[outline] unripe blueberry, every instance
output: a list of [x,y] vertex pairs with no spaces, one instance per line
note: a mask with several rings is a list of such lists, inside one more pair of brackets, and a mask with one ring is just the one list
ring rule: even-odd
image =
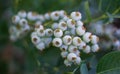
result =
[[67,30],[65,32],[64,30],[64,35],[71,35],[71,32]]
[[25,11],[23,10],[18,12],[18,16],[22,17],[20,18],[25,18],[27,15]]
[[90,53],[90,46],[88,45],[83,47],[83,49],[84,47],[83,52],[88,53]]
[[20,27],[21,26],[25,26],[24,25],[28,24],[28,21],[25,19],[21,19],[19,22]]
[[72,12],[70,16],[71,16],[72,19],[77,20],[75,21],[81,20],[81,13],[79,12]]
[[98,44],[95,44],[91,46],[91,48],[92,52],[96,52],[100,49],[99,48]]
[[31,37],[36,36],[37,36],[37,32],[32,32],[31,35]]
[[62,41],[61,38],[54,38],[52,42],[53,44],[53,46],[58,47],[60,47],[62,45]]
[[80,65],[81,61],[81,58],[79,57],[77,57],[75,61],[76,64],[79,65]]
[[67,56],[67,60],[71,62],[74,62],[75,61],[77,57],[76,54],[73,53],[69,53]]
[[35,21],[37,18],[38,14],[35,12],[28,12],[27,16],[28,20],[33,21]]
[[70,30],[71,35],[76,35],[76,28],[73,28],[71,29]]
[[53,11],[55,12],[52,12],[50,16],[51,16],[51,19],[56,21],[57,20],[59,19],[59,15],[58,11]]
[[86,32],[83,36],[83,40],[87,43],[90,42],[92,34],[90,32]]
[[61,56],[64,58],[66,58],[68,54],[68,52],[66,51],[62,52],[61,51]]
[[47,36],[52,36],[53,34],[53,30],[49,28],[45,30],[46,37]]
[[67,24],[63,21],[59,23],[58,26],[62,31],[63,29],[63,31],[67,29]]
[[74,52],[77,56],[80,56],[80,51],[78,50]]
[[80,37],[74,37],[73,40],[73,45],[78,46],[80,45],[82,40],[81,39]]
[[68,16],[64,16],[63,19],[63,21],[65,21],[69,20],[69,17]]
[[49,38],[43,38],[43,42],[44,42],[46,47],[49,47],[52,42],[52,37],[47,37]]
[[46,13],[44,16],[46,20],[49,20],[50,18],[50,13]]
[[68,45],[62,45],[61,47],[60,45],[60,50],[63,51],[67,51],[68,47]]
[[57,37],[61,37],[63,35],[63,31],[61,29],[58,29],[54,30],[54,36]]
[[36,36],[32,36],[31,39],[32,43],[36,45],[41,42],[40,38],[39,37],[35,35]]
[[72,42],[72,37],[69,35],[65,35],[63,38],[63,43],[66,45],[70,45]]
[[80,21],[76,21],[76,25],[79,26],[83,26],[83,22],[79,20]]
[[58,27],[58,23],[53,23],[52,25],[52,29],[57,29]]
[[41,51],[43,51],[45,48],[45,44],[42,42],[40,42],[40,43],[36,45],[36,48],[40,50]]
[[76,24],[76,22],[72,19],[68,19],[67,22],[67,26],[70,28],[74,28]]
[[96,44],[99,40],[99,39],[96,35],[92,35],[91,38],[91,43]]
[[78,50],[82,50],[86,45],[87,44],[83,41],[81,41],[81,42],[78,48],[80,49]]
[[78,26],[76,29],[76,33],[80,36],[82,36],[85,32],[86,29],[82,26]]
[[68,47],[68,51],[72,53],[76,52],[78,50],[77,46],[71,45]]
[[10,40],[12,41],[16,41],[17,39],[18,38],[14,35],[10,35]]
[[114,48],[115,47],[116,48],[120,48],[120,41],[116,39],[113,41]]
[[23,29],[21,29],[23,33],[25,33],[29,31],[30,30],[30,26],[26,24],[25,23],[24,27],[21,28]]
[[43,25],[39,24],[36,23],[35,26],[35,28],[34,28],[36,32],[38,29],[44,29]]
[[62,19],[65,15],[66,17],[66,12],[64,10],[60,10],[59,13],[59,14]]
[[43,29],[38,29],[37,32],[38,36],[42,37],[45,36],[45,30]]
[[45,20],[44,16],[42,15],[37,15],[37,20],[38,20],[42,22],[46,21]]
[[17,16],[13,16],[12,19],[12,23],[16,24],[20,21],[20,17],[16,15]]
[[71,66],[72,64],[72,62],[71,62],[66,59],[65,58],[64,63],[66,66]]

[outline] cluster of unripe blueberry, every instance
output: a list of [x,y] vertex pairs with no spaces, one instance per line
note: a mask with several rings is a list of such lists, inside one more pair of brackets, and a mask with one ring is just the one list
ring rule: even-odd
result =
[[[13,27],[16,28],[13,33],[10,31],[11,37],[9,38],[14,39],[14,36],[19,35],[16,38],[16,39],[23,33],[25,34],[26,31],[32,30],[31,36],[31,40],[32,42],[36,47],[38,49],[42,51],[47,47],[48,47],[52,45],[56,47],[60,48],[61,52],[61,55],[64,59],[65,57],[64,64],[67,66],[71,66],[72,63],[77,64],[79,65],[81,61],[80,54],[81,51],[85,53],[96,52],[99,50],[99,47],[97,43],[99,40],[99,38],[91,33],[86,31],[85,27],[84,26],[82,21],[81,20],[82,17],[80,12],[73,12],[69,15],[63,10],[59,10],[61,11],[55,11],[43,14],[43,15],[34,12],[30,12],[26,13],[25,11],[19,11],[18,14],[13,17],[12,21],[15,25],[10,28],[10,30],[13,29]],[[20,34],[18,34],[16,31],[18,25],[20,28]],[[31,24],[32,22],[32,26]],[[35,27],[32,27],[33,26]]]

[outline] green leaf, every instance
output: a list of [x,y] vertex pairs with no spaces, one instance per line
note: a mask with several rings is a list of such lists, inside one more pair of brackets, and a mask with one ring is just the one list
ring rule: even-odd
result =
[[99,62],[97,66],[97,74],[119,74],[120,72],[120,51],[114,51],[116,52],[112,52],[105,55]]
[[88,70],[86,64],[87,63],[82,63],[80,69],[81,74],[88,74]]
[[86,14],[88,22],[89,21],[90,22],[92,20],[91,15],[89,4],[89,2],[87,0],[84,4]]
[[119,74],[120,72],[120,68],[117,68],[113,69],[105,71],[98,73],[99,74]]

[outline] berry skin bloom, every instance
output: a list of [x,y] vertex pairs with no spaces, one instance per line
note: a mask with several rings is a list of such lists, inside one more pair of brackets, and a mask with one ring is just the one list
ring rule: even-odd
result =
[[53,35],[53,30],[49,28],[45,30],[45,31],[46,36],[50,36],[49,37]]
[[37,36],[37,32],[32,32],[31,35],[31,37],[36,36]]
[[45,20],[44,16],[42,15],[38,15],[37,14],[36,19],[42,22],[46,21]]
[[27,14],[24,10],[20,11],[19,10],[18,15],[19,17],[24,18],[28,15]]
[[96,35],[92,35],[91,38],[91,43],[94,44],[98,44],[96,43],[100,40],[99,39]]
[[62,52],[61,51],[61,56],[64,58],[66,58],[68,54],[68,52],[66,51]]
[[21,26],[25,26],[24,25],[28,24],[28,21],[25,19],[21,19],[19,22],[20,27]]
[[52,42],[52,37],[45,37],[47,38],[42,38],[43,42],[44,42],[46,47],[49,47]]
[[12,23],[16,24],[20,21],[20,17],[16,15],[17,16],[13,16],[12,19]]
[[67,26],[70,28],[75,28],[76,22],[72,19],[68,19],[67,22]]
[[83,22],[79,20],[80,21],[76,21],[76,25],[79,26],[83,26]]
[[57,11],[53,11],[55,12],[52,12],[50,16],[51,16],[51,19],[56,21],[57,20],[59,19],[59,12]]
[[67,29],[67,24],[63,21],[59,23],[58,26],[62,31],[63,29],[63,31]]
[[66,59],[65,58],[64,63],[66,66],[71,66],[72,64],[72,62],[71,62]]
[[72,28],[71,30],[70,28],[70,32],[72,36],[75,36],[76,34],[76,28]]
[[76,54],[72,53],[69,53],[67,57],[67,60],[71,62],[74,62],[75,61],[77,57]]
[[69,35],[65,35],[63,38],[63,43],[66,45],[70,45],[72,42],[72,37]]
[[86,32],[83,36],[83,40],[87,43],[90,42],[92,34],[90,32]]
[[36,31],[40,29],[44,29],[43,25],[39,24],[36,23],[34,28],[35,30]]
[[88,45],[86,46],[84,46],[83,52],[88,53],[90,53],[90,46]]
[[87,44],[83,41],[81,41],[81,42],[78,48],[80,49],[78,50],[82,50],[86,45]]
[[23,28],[22,26],[21,32],[25,34],[26,33],[30,30],[30,26],[26,24],[25,24]]
[[35,35],[31,37],[32,43],[36,45],[39,43],[40,43],[41,40],[40,39],[37,35]]
[[61,37],[63,35],[63,31],[61,29],[58,29],[54,30],[54,36],[57,37]]
[[71,16],[72,19],[77,20],[75,21],[81,20],[81,13],[79,12],[72,12],[70,16]]
[[63,51],[67,51],[68,47],[68,45],[62,45],[61,47],[60,45],[60,50]]
[[68,47],[68,51],[72,53],[76,52],[78,50],[77,46],[71,45]]
[[58,28],[58,23],[53,23],[52,25],[52,29],[54,29],[54,30]]
[[75,61],[76,64],[79,65],[81,61],[81,58],[79,57],[77,57]]
[[59,12],[60,18],[64,18],[62,17],[66,16],[66,12],[64,10],[60,10]]
[[80,51],[78,50],[74,52],[79,58],[80,55]]
[[37,32],[38,36],[42,37],[45,36],[45,30],[43,29],[38,29]]
[[36,45],[36,48],[40,50],[41,51],[43,51],[45,48],[45,44],[42,42],[40,42],[40,43]]
[[96,52],[100,49],[99,48],[98,44],[95,44],[91,46],[91,48],[92,52]]
[[46,20],[50,20],[50,13],[46,13],[44,16]]
[[80,37],[74,37],[73,40],[73,45],[78,46],[80,46],[81,42],[82,41]]
[[76,33],[80,36],[82,36],[85,32],[86,29],[82,26],[78,26],[76,29]]
[[66,16],[64,16],[62,20],[65,21],[69,20],[69,18],[66,14]]
[[53,44],[53,46],[58,47],[60,47],[62,45],[62,41],[61,38],[54,38],[52,42]]
[[36,12],[28,12],[27,17],[27,19],[31,21],[35,21],[37,19],[38,15]]

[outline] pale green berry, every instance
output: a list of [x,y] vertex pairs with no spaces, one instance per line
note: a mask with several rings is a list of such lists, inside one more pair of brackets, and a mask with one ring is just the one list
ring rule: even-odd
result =
[[60,47],[62,45],[62,41],[61,38],[54,38],[52,42],[53,44],[53,46],[58,47]]
[[70,45],[72,42],[72,37],[69,35],[65,35],[63,38],[63,43],[66,45]]
[[70,15],[72,19],[77,20],[75,21],[81,20],[81,13],[79,12],[72,12]]
[[76,54],[73,53],[69,53],[67,56],[67,60],[71,62],[74,62],[75,61],[77,57]]
[[100,49],[99,48],[98,44],[95,44],[91,46],[91,48],[92,52],[96,52]]
[[76,29],[76,33],[80,36],[82,36],[85,32],[86,29],[82,26],[78,26]]
[[54,36],[57,37],[61,37],[63,35],[63,31],[60,29],[55,29],[54,32]]
[[73,45],[78,46],[80,45],[82,40],[81,39],[80,37],[74,37],[73,40]]

